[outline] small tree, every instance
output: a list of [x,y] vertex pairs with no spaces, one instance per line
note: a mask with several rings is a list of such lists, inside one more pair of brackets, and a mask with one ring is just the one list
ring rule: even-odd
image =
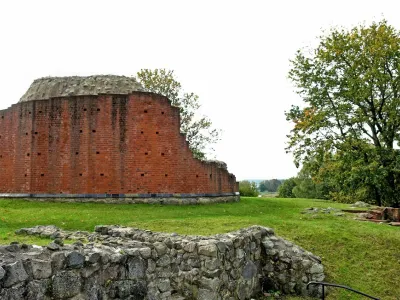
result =
[[259,187],[260,191],[262,192],[266,191],[271,192],[277,192],[278,188],[281,184],[281,181],[277,179],[272,179],[270,180],[264,180],[260,182]]
[[279,186],[278,191],[278,197],[285,198],[292,198],[296,197],[293,194],[293,189],[296,185],[295,178],[294,179],[293,177],[283,181],[283,183]]
[[207,147],[212,151],[214,149],[209,147],[220,139],[220,131],[216,129],[212,128],[212,123],[210,119],[205,116],[200,117],[195,114],[200,107],[199,98],[196,94],[184,92],[180,84],[175,77],[174,71],[163,69],[156,69],[152,70],[148,69],[142,69],[136,75],[138,80],[146,90],[166,96],[171,101],[172,105],[179,107],[180,111],[181,127],[181,132],[185,134],[191,150],[192,150],[194,157],[205,160]]
[[251,182],[246,180],[239,182],[239,191],[241,196],[256,197],[259,195],[258,188],[257,190],[257,185],[255,182]]

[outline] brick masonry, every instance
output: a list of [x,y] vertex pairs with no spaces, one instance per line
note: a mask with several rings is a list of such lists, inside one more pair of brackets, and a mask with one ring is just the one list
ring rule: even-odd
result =
[[0,193],[5,194],[88,195],[164,195],[168,194],[215,195],[235,195],[238,191],[238,184],[234,175],[229,173],[224,166],[215,162],[205,162],[194,159],[184,135],[180,133],[180,120],[178,108],[172,106],[167,98],[160,95],[143,92],[134,92],[127,95],[95,95],[62,97],[43,100],[20,102],[5,110],[0,110]]

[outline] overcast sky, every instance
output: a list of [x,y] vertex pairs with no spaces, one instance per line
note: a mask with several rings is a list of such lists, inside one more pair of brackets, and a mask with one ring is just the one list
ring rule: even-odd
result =
[[335,26],[351,27],[364,22],[369,23],[386,18],[390,24],[400,30],[399,6],[396,1],[357,1],[353,0],[317,1],[216,1],[89,1],[85,0],[51,1],[0,1],[0,82],[1,92],[0,109],[4,109],[17,102],[35,78],[47,76],[95,75],[100,74],[133,75],[142,68],[165,68],[174,70],[186,91],[198,93],[202,106],[202,113],[210,117],[216,127],[223,130],[222,140],[216,147],[217,159],[225,161],[238,179],[257,179],[286,178],[295,175],[298,170],[294,167],[291,155],[284,152],[286,137],[292,127],[285,119],[284,112],[293,104],[301,103],[287,77],[289,62],[299,48],[316,44],[322,30]]

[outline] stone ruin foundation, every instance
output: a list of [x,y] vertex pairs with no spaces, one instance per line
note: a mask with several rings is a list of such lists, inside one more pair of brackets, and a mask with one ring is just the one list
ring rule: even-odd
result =
[[[307,291],[306,284],[310,281],[323,281],[324,273],[320,258],[305,250],[275,235],[272,229],[259,226],[254,226],[234,232],[205,237],[151,232],[151,231],[119,226],[97,226],[94,233],[63,231],[54,226],[38,226],[33,228],[21,229],[16,233],[25,234],[32,234],[56,239],[45,247],[13,243],[7,246],[0,246],[0,300],[27,299],[88,299],[92,300],[109,299],[172,299],[176,300],[191,299],[211,300],[216,299],[238,299],[242,300],[256,298],[264,291],[279,290],[286,294],[321,297],[321,289],[315,287]],[[86,244],[79,242],[69,245],[62,244],[64,238],[84,240]]]
[[364,210],[356,210],[352,209],[348,210],[344,210],[347,212],[359,214],[356,220],[362,221],[366,221],[378,223],[386,223],[393,226],[400,226],[400,209],[391,207],[372,207],[368,204],[361,201],[354,203],[353,208],[360,208],[358,207],[367,208]]

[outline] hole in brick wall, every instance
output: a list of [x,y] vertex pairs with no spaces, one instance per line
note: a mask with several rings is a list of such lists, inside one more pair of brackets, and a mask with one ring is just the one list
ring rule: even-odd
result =
[[0,158],[2,158],[2,155],[0,155]]
[[168,177],[168,174],[165,174],[165,177]]
[[29,110],[29,114],[31,114],[31,112]]
[[96,130],[92,130],[93,133],[96,133]]
[[79,176],[82,176],[84,174],[80,173],[79,172]]
[[30,156],[30,153],[27,153],[27,156]]
[[1,136],[0,134],[0,138],[1,140]]
[[42,111],[39,111],[39,113],[42,113]]
[[144,177],[144,173],[142,173],[141,176]]
[[27,177],[27,174],[25,174],[24,177]]
[[145,155],[148,155],[148,152],[145,152]]
[[74,153],[77,155],[80,153],[78,152]]
[[2,119],[4,119],[4,116],[1,116]]
[[145,132],[141,131],[141,135],[142,134]]
[[34,132],[35,135],[39,134],[37,133],[39,132]]
[[44,174],[42,172],[41,177],[44,177]]
[[27,137],[28,133],[28,132],[26,132],[25,134]]
[[82,133],[84,131],[81,130],[78,132]]
[[198,176],[200,175],[196,175],[196,178],[200,177]]
[[100,154],[100,152],[98,151],[96,151],[96,154]]
[[162,115],[164,115],[164,112],[161,112]]
[[87,111],[87,109],[85,108],[82,110]]
[[161,156],[164,156],[166,154],[162,153],[161,152]]
[[100,176],[104,176],[103,172],[102,174],[101,172]]
[[42,153],[37,153],[38,156],[42,155],[40,154]]
[[211,173],[209,177],[212,178],[212,174]]
[[128,193],[132,191],[130,190],[128,190]]
[[100,111],[100,108],[97,108],[97,111]]
[[145,110],[144,109],[144,113],[147,113],[149,111]]
[[157,134],[159,134],[158,130],[156,133]]

